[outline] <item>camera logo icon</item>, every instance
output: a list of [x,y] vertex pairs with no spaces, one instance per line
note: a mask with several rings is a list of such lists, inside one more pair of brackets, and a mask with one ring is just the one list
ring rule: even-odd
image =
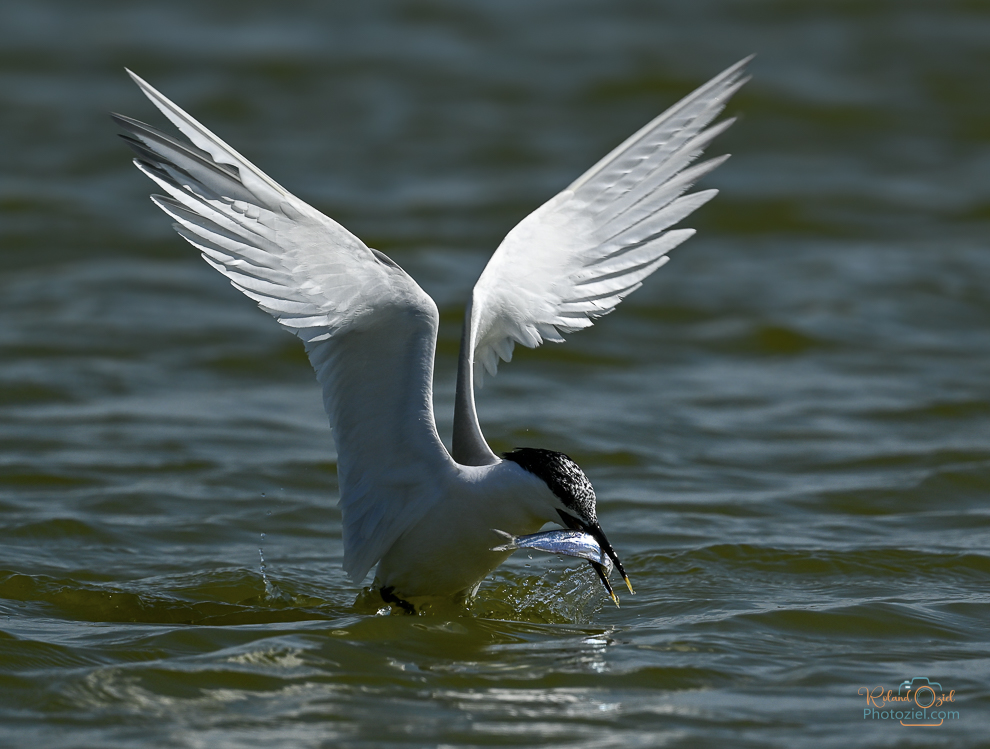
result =
[[919,676],[905,681],[901,683],[898,689],[898,695],[911,698],[913,693],[913,698],[918,707],[927,708],[935,704],[938,694],[942,694],[942,687],[940,683],[931,681],[926,677]]

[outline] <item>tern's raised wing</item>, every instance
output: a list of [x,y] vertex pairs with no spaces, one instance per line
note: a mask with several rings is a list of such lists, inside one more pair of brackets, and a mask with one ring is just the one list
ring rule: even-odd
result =
[[706,146],[732,123],[731,119],[709,127],[731,96],[748,80],[742,76],[748,58],[732,66],[666,111],[618,146],[571,185],[520,222],[506,236],[476,283],[468,309],[461,354],[454,428],[453,458],[466,463],[489,463],[494,458],[484,441],[474,413],[473,378],[483,368],[494,376],[500,358],[510,361],[515,342],[533,348],[545,340],[561,343],[563,334],[593,325],[594,319],[606,314],[668,260],[667,253],[694,233],[691,229],[670,228],[716,195],[716,189],[683,195],[697,180],[725,161],[725,156],[691,166]]
[[400,267],[314,208],[293,196],[141,79],[131,74],[138,86],[194,145],[185,145],[140,122],[114,114],[128,144],[139,154],[134,163],[169,195],[152,197],[155,203],[174,219],[175,231],[201,251],[205,260],[302,340],[319,379],[337,447],[346,572],[359,582],[405,529],[417,522],[432,505],[437,476],[451,461],[436,433],[432,403],[432,382],[438,315],[435,303]]

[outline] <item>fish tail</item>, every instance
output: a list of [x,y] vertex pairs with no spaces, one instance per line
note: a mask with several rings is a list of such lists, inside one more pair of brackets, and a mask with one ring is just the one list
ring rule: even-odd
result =
[[511,551],[518,549],[517,541],[517,537],[507,532],[496,529],[490,529],[495,533],[506,539],[507,543],[493,547],[489,550],[496,552]]

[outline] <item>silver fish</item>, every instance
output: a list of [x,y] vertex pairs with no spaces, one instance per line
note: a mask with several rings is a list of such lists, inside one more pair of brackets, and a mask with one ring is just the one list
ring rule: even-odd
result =
[[613,569],[613,562],[601,547],[595,537],[581,530],[555,530],[520,536],[516,536],[500,530],[492,530],[506,539],[506,543],[492,548],[491,551],[512,551],[520,549],[530,549],[580,558],[589,561],[595,570],[609,595],[618,608],[619,603],[608,579]]
[[499,530],[494,531],[506,539],[506,543],[492,548],[491,551],[509,551],[521,549],[530,549],[580,558],[598,563],[611,572],[614,564],[593,536],[583,531],[560,529],[520,536],[516,536]]

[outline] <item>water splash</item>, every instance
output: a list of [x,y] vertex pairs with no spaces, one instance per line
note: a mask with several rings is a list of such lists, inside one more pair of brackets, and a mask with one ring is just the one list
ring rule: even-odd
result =
[[265,533],[260,533],[260,542],[258,550],[260,563],[260,571],[265,590],[264,596],[266,600],[271,601],[282,600],[286,597],[276,583],[269,579],[267,572],[267,565],[264,556],[263,548],[266,535]]
[[590,566],[548,568],[539,575],[519,574],[510,570],[500,570],[482,585],[476,598],[468,603],[468,609],[475,616],[498,620],[582,624],[589,623],[607,600],[601,587]]

